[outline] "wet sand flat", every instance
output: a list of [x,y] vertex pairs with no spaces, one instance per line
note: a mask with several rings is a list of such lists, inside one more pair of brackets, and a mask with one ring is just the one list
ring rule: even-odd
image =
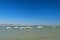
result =
[[23,30],[17,29],[13,29],[9,30],[9,31],[4,28],[6,27],[0,27],[0,40],[60,40],[60,28],[56,27],[58,28],[48,28],[44,27],[41,29],[35,29],[37,28],[33,29],[21,29]]

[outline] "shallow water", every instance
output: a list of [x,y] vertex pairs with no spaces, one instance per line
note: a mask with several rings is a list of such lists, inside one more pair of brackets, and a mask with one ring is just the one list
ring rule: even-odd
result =
[[7,30],[6,27],[0,27],[0,40],[60,40],[60,27],[52,28],[44,27],[41,29],[33,28],[35,29],[22,29],[24,30],[18,29],[14,29],[13,26],[11,30]]

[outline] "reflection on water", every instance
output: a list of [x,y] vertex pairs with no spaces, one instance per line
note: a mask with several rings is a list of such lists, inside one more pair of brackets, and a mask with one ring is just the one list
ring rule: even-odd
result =
[[43,27],[42,29],[36,29],[38,28],[30,29],[22,29],[22,30],[18,28],[19,29],[14,29],[15,28],[11,27],[13,29],[8,30],[7,31],[6,27],[0,27],[0,40],[60,40],[60,27],[52,28]]

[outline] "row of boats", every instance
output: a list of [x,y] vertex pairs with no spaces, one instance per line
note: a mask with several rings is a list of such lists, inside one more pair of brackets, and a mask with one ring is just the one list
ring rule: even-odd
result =
[[[26,27],[14,27],[14,29],[19,29],[17,28],[24,29],[32,29],[34,27],[28,27],[30,26]],[[37,26],[36,28],[40,29],[44,27],[42,26]],[[6,29],[11,29],[11,27],[6,27]]]

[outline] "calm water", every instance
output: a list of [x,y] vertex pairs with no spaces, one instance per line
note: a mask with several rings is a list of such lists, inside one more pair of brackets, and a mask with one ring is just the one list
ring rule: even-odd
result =
[[35,29],[37,28],[32,29],[28,29],[24,30],[23,28],[23,30],[19,29],[14,29],[13,26],[11,30],[7,30],[6,27],[0,27],[0,40],[60,40],[60,27],[52,28],[44,27],[41,29]]

